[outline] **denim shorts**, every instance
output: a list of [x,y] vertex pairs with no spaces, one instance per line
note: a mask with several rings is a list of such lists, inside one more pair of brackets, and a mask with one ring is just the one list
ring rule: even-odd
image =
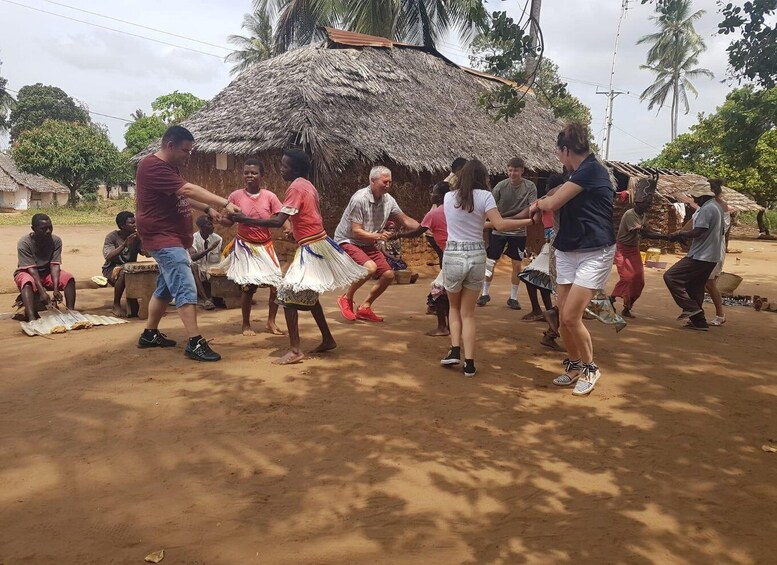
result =
[[484,242],[457,242],[448,240],[446,247],[442,265],[443,285],[446,291],[456,293],[461,292],[462,288],[479,291],[485,278],[486,260],[486,254]]
[[192,272],[190,255],[187,250],[181,247],[170,247],[148,252],[156,261],[160,271],[157,281],[157,287],[152,295],[166,302],[175,299],[176,308],[189,304],[198,304],[197,291],[194,276]]

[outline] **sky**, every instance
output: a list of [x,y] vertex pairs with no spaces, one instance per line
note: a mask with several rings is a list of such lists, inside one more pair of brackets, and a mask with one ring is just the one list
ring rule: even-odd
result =
[[[222,58],[230,52],[227,35],[239,32],[243,14],[250,10],[251,0],[121,0],[0,0],[0,74],[7,79],[9,90],[36,83],[56,85],[89,107],[93,120],[107,125],[113,142],[123,149],[123,135],[131,113],[139,108],[149,113],[152,99],[175,90],[192,93],[204,99],[212,98],[230,82],[229,67]],[[557,63],[570,92],[592,108],[595,139],[601,143],[608,96],[595,94],[608,89],[621,0],[544,0],[540,19],[546,46],[545,55]],[[652,82],[652,74],[639,68],[645,61],[647,46],[635,45],[638,38],[654,31],[654,24],[648,19],[653,9],[631,0],[622,26],[614,80],[614,88],[626,92],[616,98],[609,158],[633,163],[657,155],[670,136],[669,108],[649,111],[638,95]],[[727,58],[725,50],[731,37],[715,35],[720,18],[715,0],[694,0],[694,8],[707,11],[695,27],[707,44],[708,50],[701,55],[699,66],[713,71],[715,79],[698,78],[695,82],[700,97],[691,100],[691,113],[680,116],[679,133],[695,124],[697,112],[714,112],[732,86],[726,82]],[[458,64],[469,65],[465,44],[451,36],[438,46],[444,55]],[[521,15],[525,0],[488,0],[491,10],[505,10],[517,20]],[[167,32],[161,33],[123,22],[139,24]],[[0,148],[7,147],[7,139],[0,139]],[[107,19],[94,14],[113,17],[124,22]]]

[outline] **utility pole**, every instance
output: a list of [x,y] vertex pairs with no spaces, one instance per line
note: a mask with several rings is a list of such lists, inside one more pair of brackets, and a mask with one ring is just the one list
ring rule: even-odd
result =
[[613,87],[617,55],[622,23],[625,17],[628,7],[629,0],[622,0],[622,6],[617,28],[609,85],[609,89],[605,92],[600,92],[597,88],[597,94],[606,94],[608,98],[606,113],[606,131],[604,143],[605,153],[605,160],[609,160],[609,153],[612,127],[613,123],[613,115],[614,101],[617,96],[625,92],[613,90]]
[[540,46],[540,30],[539,25],[542,0],[531,0],[530,17],[530,44],[533,52],[527,61],[526,69],[530,78],[538,72],[538,66],[540,61],[539,56],[535,52]]

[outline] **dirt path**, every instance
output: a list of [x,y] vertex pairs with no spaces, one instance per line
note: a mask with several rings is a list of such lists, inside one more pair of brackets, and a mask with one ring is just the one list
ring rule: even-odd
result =
[[[133,346],[143,323],[87,330],[45,339],[23,337],[16,322],[0,321],[4,357],[0,393],[0,564],[140,564],[147,553],[164,547],[167,564],[416,563],[771,563],[777,550],[775,515],[777,453],[764,453],[760,447],[776,437],[777,384],[774,355],[777,314],[732,306],[727,324],[704,335],[679,329],[677,312],[656,271],[634,313],[640,316],[621,335],[595,322],[590,325],[604,378],[591,397],[580,399],[551,385],[562,357],[538,345],[542,325],[518,322],[521,314],[502,306],[509,290],[504,273],[495,279],[492,304],[477,311],[480,331],[479,375],[471,380],[435,364],[447,347],[444,339],[423,336],[434,320],[423,315],[427,283],[392,287],[375,307],[388,321],[380,326],[342,322],[331,295],[324,302],[339,348],[297,366],[277,367],[268,363],[287,345],[284,336],[240,337],[238,310],[203,313],[204,332],[225,360],[208,366],[184,360],[181,350],[141,351]],[[741,292],[777,297],[777,244],[738,240],[726,270],[746,276]],[[108,226],[58,229],[65,242],[65,267],[84,279],[100,271],[99,250]],[[12,250],[23,229],[2,228],[1,282],[9,289]],[[102,312],[112,301],[107,289],[80,292],[79,309]],[[183,330],[172,311],[162,323],[171,338],[183,340]],[[303,314],[303,346],[315,345],[315,325]],[[13,295],[4,294],[0,311],[6,311]],[[264,320],[265,308],[257,305],[254,317]]]

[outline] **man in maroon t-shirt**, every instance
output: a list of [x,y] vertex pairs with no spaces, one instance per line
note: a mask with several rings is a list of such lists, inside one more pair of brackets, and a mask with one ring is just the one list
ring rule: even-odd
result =
[[175,304],[189,337],[185,352],[186,357],[201,361],[218,361],[221,357],[209,347],[208,343],[200,334],[197,322],[197,293],[188,250],[192,243],[192,209],[203,211],[215,220],[221,219],[221,214],[213,208],[221,208],[227,213],[240,213],[237,206],[199,186],[189,183],[180,176],[179,167],[185,165],[189,157],[194,139],[188,130],[180,126],[172,126],[165,131],[159,152],[146,157],[139,163],[136,175],[136,220],[137,230],[146,250],[158,263],[160,272],[156,289],[149,303],[147,325],[137,344],[140,348],[176,346],[176,342],[168,338],[157,329],[171,299],[175,298]]

